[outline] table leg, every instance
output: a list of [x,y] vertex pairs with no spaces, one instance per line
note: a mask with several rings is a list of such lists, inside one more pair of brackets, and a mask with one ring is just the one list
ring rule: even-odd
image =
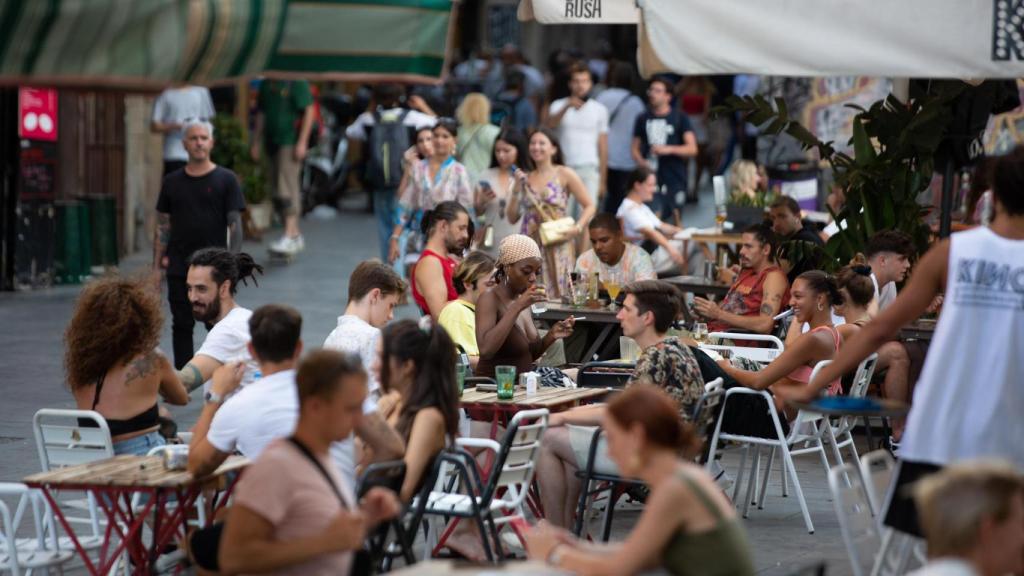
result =
[[618,324],[605,324],[599,333],[594,343],[585,354],[583,360],[584,363],[592,361],[594,355],[602,349],[611,332]]
[[[41,486],[40,489],[58,521],[70,538],[76,550],[83,561],[87,570],[94,576],[98,576],[105,573],[97,570],[87,552],[82,546],[75,532],[71,527],[59,505],[47,486]],[[110,526],[113,522],[108,520],[108,539]],[[105,541],[104,548],[107,545]],[[103,557],[101,554],[101,563]]]
[[[113,487],[97,487],[89,489],[95,494],[97,501],[107,516],[109,525],[113,527],[122,541],[114,549],[110,556],[100,558],[100,566],[96,574],[107,574],[122,551],[127,551],[137,568],[146,571],[146,553],[141,541],[142,528],[145,523],[145,519],[153,508],[155,501],[151,496],[139,514],[135,515],[131,505],[131,492]],[[123,523],[125,528],[123,532],[118,522]],[[124,509],[120,508],[122,499],[125,503]]]

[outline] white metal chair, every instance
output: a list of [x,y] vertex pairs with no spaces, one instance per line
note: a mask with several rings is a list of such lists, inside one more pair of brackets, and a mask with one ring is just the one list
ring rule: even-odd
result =
[[[852,453],[855,463],[860,459],[852,433],[857,421],[855,416],[844,415],[835,420],[832,425],[832,434],[835,439],[834,448],[834,454],[839,465],[844,463],[841,452],[842,449],[848,447]],[[864,398],[866,394],[878,360],[878,353],[874,353],[858,365],[848,397],[853,398]],[[861,473],[864,468],[858,467],[856,472]],[[866,483],[867,476],[862,476],[861,480]]]
[[880,527],[883,514],[882,507],[884,503],[884,499],[895,476],[895,460],[887,450],[879,449],[860,456],[861,477],[865,479],[865,489],[873,513],[879,520]]
[[838,465],[829,471],[828,479],[834,505],[837,515],[841,532],[852,566],[854,576],[868,576],[871,572],[873,564],[881,546],[881,540],[878,526],[874,520],[872,508],[859,475],[852,474],[854,465],[847,463]]
[[704,344],[701,348],[716,350],[730,350],[734,356],[746,358],[750,360],[762,363],[769,363],[781,354],[785,348],[783,341],[772,335],[725,332],[713,332],[708,334],[708,339],[714,339],[736,341],[750,341],[765,342],[773,344],[774,348],[764,348],[718,344]]
[[[727,409],[729,399],[739,395],[749,395],[763,397],[776,434],[776,438],[769,438],[724,432],[720,429],[725,418],[719,418],[711,442],[711,448],[707,460],[709,471],[720,441],[731,441],[754,447],[754,451],[743,509],[743,517],[749,517],[749,506],[752,501],[757,503],[759,509],[763,509],[768,480],[776,450],[782,453],[782,464],[783,496],[788,493],[788,480],[792,480],[793,485],[808,532],[814,534],[814,528],[801,487],[793,459],[796,455],[818,453],[826,473],[830,468],[823,444],[831,439],[831,428],[822,415],[800,411],[791,426],[788,435],[784,433],[780,418],[770,392],[740,387],[735,387],[726,391],[722,407],[723,414]],[[763,445],[771,448],[760,491],[755,492],[760,463],[760,450]],[[746,467],[747,453],[743,453],[732,499],[737,502]],[[812,377],[826,364],[822,362],[815,367]]]
[[[457,440],[459,447],[478,448],[494,452],[495,458],[485,484],[481,485],[475,482],[474,475],[470,475],[455,483],[456,490],[459,485],[466,489],[462,492],[430,491],[422,511],[422,515],[430,515],[474,519],[482,529],[485,524],[490,527],[498,558],[502,556],[499,532],[501,528],[517,519],[525,519],[524,503],[533,480],[543,434],[547,427],[549,411],[545,409],[519,411],[510,422],[501,443],[489,439],[461,438]],[[491,559],[491,549],[486,531],[480,530],[485,551]],[[475,460],[463,450],[467,467],[476,467]],[[448,533],[441,537],[442,544]],[[516,535],[522,538],[517,530]]]
[[[103,416],[94,411],[58,409],[41,409],[33,416],[33,430],[40,463],[44,472],[65,467],[106,459],[115,456],[109,428]],[[61,507],[86,512],[88,516],[77,516],[65,515],[65,519],[72,524],[88,525],[90,533],[77,535],[83,549],[92,550],[102,545],[104,538],[102,530],[108,520],[100,513],[95,497],[88,492],[83,499],[60,500]],[[68,536],[59,538],[60,547],[72,549],[73,544]],[[86,422],[90,422],[93,426],[82,426]],[[56,529],[56,524],[51,522],[51,529]]]
[[[47,520],[52,513],[39,493],[20,483],[0,483],[0,498],[7,497],[18,500],[13,515],[7,504],[0,499],[0,571],[8,571],[14,576],[20,576],[24,571],[58,566],[72,559],[76,554],[70,546],[61,546],[55,531],[45,528],[53,523]],[[34,526],[33,537],[18,537],[17,533],[26,512],[30,506]]]

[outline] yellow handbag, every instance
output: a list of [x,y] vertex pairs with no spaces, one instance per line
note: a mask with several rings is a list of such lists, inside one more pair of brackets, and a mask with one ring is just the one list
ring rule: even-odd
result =
[[526,194],[542,219],[539,228],[540,239],[543,246],[550,246],[563,243],[570,239],[576,227],[576,222],[572,217],[554,218],[550,215],[543,205],[537,201],[532,190],[527,185]]

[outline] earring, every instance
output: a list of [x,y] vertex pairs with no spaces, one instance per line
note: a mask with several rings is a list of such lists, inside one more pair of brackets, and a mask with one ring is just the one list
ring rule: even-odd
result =
[[824,309],[823,305],[819,302],[817,305],[817,310],[819,311],[823,311]]

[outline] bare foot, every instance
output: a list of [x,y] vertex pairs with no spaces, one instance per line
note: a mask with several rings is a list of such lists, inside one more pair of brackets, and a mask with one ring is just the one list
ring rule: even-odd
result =
[[457,529],[448,539],[446,543],[446,547],[474,562],[485,562],[487,559],[480,537],[476,530],[463,530]]

